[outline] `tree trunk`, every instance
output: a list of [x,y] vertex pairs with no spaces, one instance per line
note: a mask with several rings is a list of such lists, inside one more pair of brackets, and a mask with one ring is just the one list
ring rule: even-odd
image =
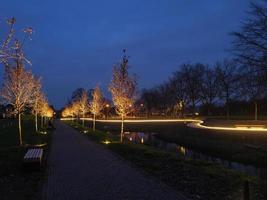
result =
[[254,101],[254,105],[255,111],[254,109],[255,113],[255,120],[258,120],[258,106],[257,101]]
[[192,111],[194,117],[195,111],[195,99],[192,99]]
[[35,114],[35,127],[37,133],[38,131],[38,116],[36,112]]
[[85,115],[83,111],[83,117],[82,124],[84,128],[84,119]]
[[226,110],[227,114],[226,112],[227,116],[227,119],[229,119],[230,115],[229,100],[229,90],[227,87],[226,94]]
[[122,114],[121,127],[120,139],[121,143],[123,140],[124,126],[124,117]]
[[18,122],[19,136],[19,143],[21,147],[23,144],[22,139],[22,135],[21,122],[21,113],[19,113],[18,116]]
[[43,116],[41,116],[41,128],[43,128]]
[[93,118],[93,131],[95,131],[95,123],[96,117],[94,113]]
[[44,128],[46,125],[46,117],[44,117]]

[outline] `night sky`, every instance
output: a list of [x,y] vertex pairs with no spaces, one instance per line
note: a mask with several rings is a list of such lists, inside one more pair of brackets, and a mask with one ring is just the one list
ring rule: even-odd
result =
[[[1,39],[5,31],[5,19],[14,16],[17,20],[16,30],[20,31],[24,27],[31,26],[34,30],[33,40],[26,43],[25,49],[27,56],[33,63],[31,67],[34,73],[43,77],[43,84],[50,103],[59,108],[65,104],[72,91],[79,87],[92,88],[98,83],[108,96],[107,88],[111,78],[112,65],[119,61],[122,54],[122,49],[126,48],[130,57],[131,71],[138,75],[139,88],[151,87],[164,81],[184,62],[200,62],[210,64],[229,56],[228,50],[231,46],[231,37],[228,33],[240,29],[240,22],[245,19],[249,4],[249,0],[136,0],[129,1],[125,0],[97,0],[93,1],[87,0],[1,0],[0,9],[0,33]],[[3,66],[0,70],[1,82],[3,74]]]

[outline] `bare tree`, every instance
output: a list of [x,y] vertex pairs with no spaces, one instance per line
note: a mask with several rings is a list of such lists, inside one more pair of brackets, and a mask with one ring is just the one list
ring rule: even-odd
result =
[[257,120],[257,115],[258,100],[262,98],[265,92],[267,85],[267,25],[267,0],[260,0],[262,1],[252,2],[251,1],[249,15],[247,19],[242,24],[241,30],[238,32],[233,32],[232,34],[234,38],[233,43],[233,50],[239,62],[243,67],[246,72],[242,78],[243,90],[247,92],[247,96],[250,100],[254,102],[255,120]]
[[44,97],[44,96],[41,91],[41,84],[40,79],[36,79],[35,77],[33,84],[34,82],[34,87],[32,95],[33,100],[32,109],[33,113],[35,117],[35,127],[37,133],[38,130],[38,115],[40,114],[41,110],[42,100]]
[[14,108],[15,114],[18,115],[19,138],[19,144],[22,145],[23,143],[22,139],[21,120],[21,116],[26,106],[32,103],[32,95],[34,87],[34,78],[31,72],[25,70],[25,69],[22,63],[18,61],[18,66],[14,67],[10,67],[6,68],[3,86],[2,88],[1,95],[5,102],[11,104]]
[[97,86],[96,86],[93,92],[93,98],[91,102],[90,103],[90,110],[93,115],[93,129],[95,132],[95,126],[96,116],[100,114],[100,113],[103,108],[104,102],[103,104],[103,99],[100,88]]
[[254,106],[254,119],[257,120],[258,120],[258,101],[262,99],[266,96],[266,88],[264,84],[262,84],[263,82],[263,78],[261,74],[257,69],[250,67],[243,67],[243,73],[240,82],[241,93],[242,93],[246,100],[253,102]]
[[54,114],[54,110],[50,107],[46,97],[43,95],[41,99],[40,97],[40,105],[41,111],[40,109],[41,121],[42,127],[43,129],[45,125],[46,127],[47,122],[47,118],[52,118]]
[[244,65],[254,67],[258,70],[263,70],[266,76],[267,62],[267,28],[266,24],[267,20],[267,0],[262,0],[254,4],[251,1],[250,7],[249,16],[247,20],[242,23],[242,28],[239,32],[235,32],[231,34],[234,36],[233,46],[234,53],[237,55],[238,61]]
[[186,64],[182,66],[181,71],[185,84],[186,82],[185,88],[188,98],[191,103],[192,107],[192,113],[195,113],[195,109],[196,105],[200,100],[201,77],[202,77],[204,70],[204,65],[200,64],[190,65],[192,64]]
[[7,20],[8,30],[7,36],[6,37],[0,47],[0,65],[1,63],[4,64],[6,66],[10,66],[10,65],[14,60],[18,60],[26,62],[29,64],[31,64],[31,62],[26,58],[22,49],[24,43],[27,38],[32,39],[30,38],[33,32],[32,28],[28,27],[28,28],[23,29],[24,35],[20,42],[15,36],[15,31],[14,26],[16,22],[16,20],[15,18],[11,18]]
[[80,109],[79,104],[77,99],[76,101],[72,102],[70,107],[71,111],[73,117],[76,118],[77,122],[78,121],[80,112]]
[[218,76],[216,76],[216,73],[214,69],[207,66],[206,65],[202,78],[201,82],[200,97],[202,101],[203,104],[208,106],[208,115],[212,114],[211,113],[211,108],[214,103],[215,100],[219,93],[219,83]]
[[81,94],[79,99],[77,99],[77,104],[78,102],[79,109],[82,115],[82,119],[83,117],[82,121],[83,127],[84,125],[84,121],[85,115],[88,110],[88,94],[86,90],[83,90]]
[[232,60],[224,60],[222,63],[218,62],[216,65],[216,71],[219,83],[220,89],[220,95],[225,99],[226,111],[227,118],[229,118],[230,114],[230,109],[229,104],[231,99],[238,93],[237,90],[237,84],[240,77],[237,73],[238,71],[238,66],[236,62]]
[[170,92],[172,95],[172,102],[174,109],[174,111],[177,115],[177,113],[182,116],[184,115],[184,111],[185,107],[188,103],[188,95],[186,89],[187,89],[186,84],[187,84],[184,80],[183,73],[182,75],[181,71],[175,71],[169,81],[171,89]]
[[128,58],[126,54],[124,49],[124,54],[121,63],[118,65],[114,66],[113,70],[113,74],[111,82],[109,86],[109,89],[112,95],[113,102],[115,106],[117,114],[120,115],[121,119],[121,143],[123,139],[124,125],[124,119],[132,110],[135,99],[137,83],[135,77],[130,75],[128,71]]

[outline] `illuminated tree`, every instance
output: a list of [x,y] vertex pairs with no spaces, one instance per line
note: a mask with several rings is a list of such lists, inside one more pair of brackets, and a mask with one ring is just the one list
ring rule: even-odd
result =
[[61,115],[63,116],[61,117],[68,117],[72,116],[72,114],[71,110],[69,106],[68,106],[64,108]]
[[32,101],[33,101],[32,106],[32,111],[35,117],[35,125],[36,133],[38,130],[38,116],[41,112],[42,101],[44,97],[44,96],[41,91],[41,86],[40,79],[34,79],[34,87],[32,97],[33,98]]
[[121,119],[121,141],[122,143],[122,139],[124,130],[124,118],[132,111],[135,99],[137,85],[135,77],[130,75],[128,72],[128,58],[125,53],[124,49],[124,54],[121,62],[119,65],[115,65],[113,69],[113,76],[111,82],[109,86],[109,89],[112,95],[112,99],[116,109],[117,114],[120,115]]
[[2,63],[6,66],[10,66],[10,61],[18,60],[28,62],[26,63],[31,64],[29,60],[26,59],[22,50],[22,47],[26,38],[30,38],[33,31],[30,27],[23,29],[24,35],[23,39],[20,41],[24,41],[22,43],[16,38],[15,37],[15,31],[14,26],[16,22],[16,20],[15,18],[11,18],[7,20],[8,30],[8,31],[7,35],[5,39],[3,39],[3,43],[0,46],[0,64]]
[[77,118],[75,119],[78,120],[80,112],[80,108],[79,103],[78,101],[74,101],[71,105],[71,111],[73,116]]
[[48,102],[46,98],[43,95],[43,98],[40,98],[40,109],[41,107],[40,113],[41,117],[42,127],[45,125],[46,125],[47,120],[45,119],[50,118],[52,118],[54,113],[54,110],[50,107]]
[[95,132],[95,126],[96,116],[99,115],[101,110],[102,110],[103,106],[103,100],[100,88],[97,86],[96,86],[93,92],[93,98],[91,102],[90,103],[90,111],[93,115],[93,129]]
[[32,103],[32,95],[34,88],[34,78],[31,72],[25,70],[24,66],[23,65],[20,61],[17,61],[18,65],[15,67],[10,67],[6,68],[3,86],[1,91],[1,95],[5,102],[6,103],[10,104],[14,107],[14,111],[18,118],[19,140],[19,144],[22,145],[23,143],[22,139],[21,120],[21,116],[24,110],[24,108]]
[[79,107],[79,109],[82,115],[82,119],[83,117],[82,121],[83,127],[84,125],[84,120],[86,111],[87,113],[88,107],[88,95],[86,90],[83,90],[80,97],[77,101],[77,103]]

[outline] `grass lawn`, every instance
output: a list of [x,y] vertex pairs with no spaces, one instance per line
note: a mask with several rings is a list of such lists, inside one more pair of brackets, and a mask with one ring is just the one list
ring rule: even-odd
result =
[[[125,131],[136,132],[150,132],[157,133],[157,137],[168,142],[176,143],[182,146],[213,156],[232,161],[241,162],[241,163],[254,165],[260,167],[267,167],[267,133],[260,132],[254,133],[252,132],[220,131],[201,129],[195,129],[188,127],[182,122],[175,123],[165,122],[160,123],[125,123]],[[115,132],[119,132],[120,128],[120,123],[109,123],[97,122],[97,128],[100,130],[106,130]],[[240,122],[231,121],[231,123],[227,122],[228,127],[235,123],[240,124]],[[86,126],[91,126],[91,122],[86,121]],[[214,125],[210,121],[208,125]]]
[[[18,141],[17,120],[0,120],[0,186],[0,200],[23,199],[27,200],[34,199],[40,199],[40,189],[45,176],[46,175],[45,164],[42,166],[41,170],[32,172],[28,172],[22,169],[22,161],[25,154],[27,150],[27,147],[18,147]],[[24,144],[33,145],[47,143],[49,143],[50,139],[50,132],[46,135],[35,132],[34,121],[28,118],[26,120],[25,117],[22,124],[23,136],[23,140]],[[46,159],[48,148],[48,146],[44,146],[44,164]]]
[[[216,199],[220,200],[231,199],[242,199],[244,187],[244,183],[247,179],[250,184],[250,189],[251,199],[256,200],[266,199],[267,196],[266,191],[266,185],[263,181],[256,177],[249,176],[245,174],[233,170],[229,170],[219,166],[206,162],[200,161],[196,161],[177,156],[177,155],[153,148],[153,147],[145,145],[126,143],[122,144],[118,142],[118,136],[114,137],[108,133],[103,131],[99,131],[93,132],[90,128],[86,128],[87,132],[85,135],[96,142],[101,143],[106,140],[111,140],[113,142],[105,146],[110,150],[116,153],[136,166],[140,168],[164,182],[191,199]],[[72,122],[65,122],[83,133],[84,129],[82,126]],[[139,129],[143,127],[142,131],[146,131],[149,127],[140,125],[138,126],[132,124],[132,129]],[[112,125],[111,130],[115,130],[118,125]],[[129,126],[127,126],[127,130],[129,130]]]

